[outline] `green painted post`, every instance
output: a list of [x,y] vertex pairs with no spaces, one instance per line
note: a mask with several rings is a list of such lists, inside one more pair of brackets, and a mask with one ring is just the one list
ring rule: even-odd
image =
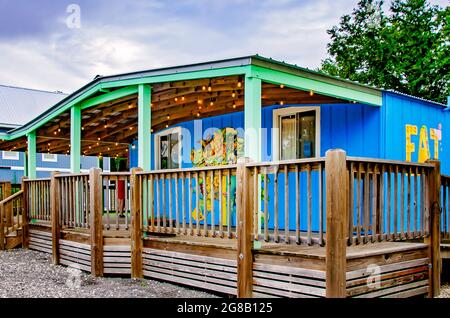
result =
[[76,105],[71,108],[71,147],[70,151],[71,157],[70,155],[71,171],[73,173],[79,173],[81,168],[81,159],[80,161],[81,155],[81,107],[78,105]]
[[[245,95],[244,106],[245,128],[245,157],[254,162],[261,162],[262,156],[261,138],[262,116],[262,100],[261,96],[262,88],[262,84],[261,79],[250,76],[246,76],[245,81],[245,89],[244,91]],[[257,188],[258,190],[258,197],[261,198],[261,187],[262,179],[259,175]],[[259,212],[258,218],[258,229],[261,230],[261,216]],[[260,211],[261,202],[258,199],[258,211]]]
[[36,132],[34,131],[27,134],[28,141],[28,154],[27,161],[28,159],[27,169],[28,167],[27,177],[30,179],[36,179],[37,175],[36,172]]
[[138,155],[138,166],[145,171],[151,171],[151,86],[147,85],[141,84],[138,90]]
[[244,103],[245,129],[245,156],[255,162],[261,162],[261,120],[262,116],[261,105],[261,80],[250,76],[246,76],[245,81],[245,99]]
[[24,152],[24,177],[28,177],[28,150]]

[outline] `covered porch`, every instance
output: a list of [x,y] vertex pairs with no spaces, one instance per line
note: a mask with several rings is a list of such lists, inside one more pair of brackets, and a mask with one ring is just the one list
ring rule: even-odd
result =
[[[6,135],[0,145],[1,149],[27,152],[27,176],[20,195],[3,204],[16,204],[16,224],[2,224],[8,234],[21,232],[24,246],[52,253],[55,263],[74,265],[98,275],[121,274],[165,280],[239,296],[338,297],[360,297],[434,295],[439,289],[435,271],[428,272],[428,263],[437,268],[433,207],[436,192],[427,191],[429,186],[436,188],[438,171],[434,163],[420,164],[348,157],[343,151],[327,151],[340,131],[327,125],[326,117],[333,118],[333,105],[345,112],[375,113],[382,102],[381,92],[372,88],[332,78],[294,66],[257,57],[239,59],[98,78],[32,122]],[[70,154],[71,174],[53,174],[51,178],[36,180],[36,153]],[[82,155],[126,159],[128,171],[107,173],[93,166],[89,174],[80,172],[80,159]],[[371,274],[369,264],[378,265],[379,286],[367,286],[365,282]],[[351,137],[344,137],[348,145],[356,143]],[[303,129],[308,130],[305,137],[300,138]],[[379,132],[364,131],[369,136]],[[348,122],[357,117],[346,116]],[[304,119],[310,126],[301,126]]]

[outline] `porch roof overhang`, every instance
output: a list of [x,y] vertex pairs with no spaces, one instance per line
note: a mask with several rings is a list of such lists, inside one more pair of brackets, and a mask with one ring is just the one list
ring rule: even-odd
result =
[[267,83],[281,85],[298,90],[311,91],[322,95],[344,100],[378,106],[382,106],[382,90],[372,87],[337,78],[304,68],[255,55],[244,57],[211,62],[164,68],[109,76],[97,76],[94,80],[68,96],[39,116],[23,126],[11,130],[0,135],[0,139],[7,141],[23,138],[69,110],[75,105],[85,109],[136,94],[140,84],[153,84],[177,81],[184,81],[231,76],[239,76],[256,77]]

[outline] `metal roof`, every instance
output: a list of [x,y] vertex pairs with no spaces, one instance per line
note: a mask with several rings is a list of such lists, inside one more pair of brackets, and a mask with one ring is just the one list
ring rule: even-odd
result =
[[[57,112],[66,105],[89,90],[99,84],[117,81],[137,79],[156,76],[176,74],[231,67],[236,67],[252,65],[261,66],[272,69],[280,70],[301,76],[306,77],[320,81],[325,81],[350,88],[377,94],[381,94],[385,90],[371,86],[328,75],[318,71],[312,70],[258,55],[247,56],[220,60],[200,63],[160,68],[128,73],[104,76],[96,76],[93,80],[69,95],[59,94],[47,92],[35,91],[33,92],[41,92],[49,97],[54,98],[53,102],[45,103],[47,106],[29,112],[22,119],[19,127],[13,129],[8,133],[20,133],[40,121],[48,115]],[[437,105],[446,106],[435,102],[426,101]],[[3,121],[0,113],[0,123]],[[411,98],[420,99],[412,95]]]
[[396,90],[391,89],[387,89],[386,92],[393,93],[402,96],[421,101],[425,103],[429,103],[433,104],[437,106],[443,107],[447,107],[450,106],[442,103],[427,99],[404,93],[400,92]]
[[9,128],[16,128],[27,123],[38,116],[42,113],[50,108],[67,96],[67,95],[60,92],[51,92],[39,90],[2,85],[0,85],[0,127]]

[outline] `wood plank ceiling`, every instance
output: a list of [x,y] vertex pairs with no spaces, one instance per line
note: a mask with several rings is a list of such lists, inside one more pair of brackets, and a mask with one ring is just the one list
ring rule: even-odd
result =
[[[152,85],[152,124],[151,131],[156,132],[182,122],[210,117],[244,110],[244,81],[242,77],[233,76],[208,79],[173,82],[161,83]],[[130,143],[137,138],[137,95],[133,95],[99,105],[82,111],[82,155],[90,156],[121,157],[128,157],[128,148]],[[70,112],[65,112],[50,122],[37,129],[37,153],[70,154]],[[262,92],[262,105],[315,104],[348,103],[347,101],[321,95],[313,92],[301,91],[273,84],[263,83]],[[1,150],[18,151],[26,151],[26,137],[17,140],[0,142]]]

